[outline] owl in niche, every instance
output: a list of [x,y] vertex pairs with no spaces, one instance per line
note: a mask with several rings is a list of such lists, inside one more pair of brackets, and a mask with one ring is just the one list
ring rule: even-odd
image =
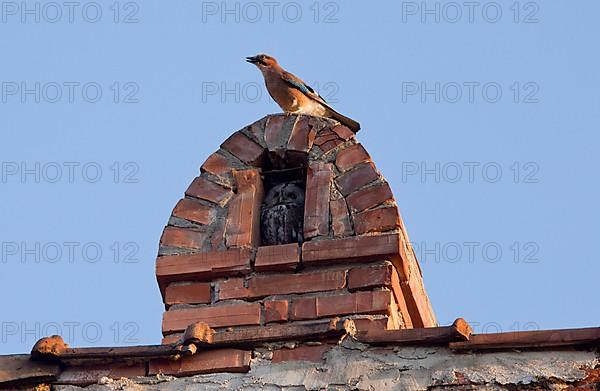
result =
[[296,184],[287,182],[279,184],[271,188],[267,193],[263,202],[261,212],[261,236],[263,245],[272,245],[292,243],[301,243],[303,239],[304,197],[304,189]]

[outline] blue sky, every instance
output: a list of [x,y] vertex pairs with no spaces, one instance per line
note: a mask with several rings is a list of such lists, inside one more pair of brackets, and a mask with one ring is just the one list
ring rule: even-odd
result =
[[231,132],[279,109],[266,95],[259,72],[243,58],[263,51],[277,57],[282,65],[316,87],[339,111],[361,121],[362,129],[358,136],[393,189],[422,266],[426,287],[440,323],[447,324],[462,316],[479,332],[595,326],[600,318],[594,295],[600,270],[595,249],[598,233],[600,187],[597,182],[600,67],[597,49],[599,3],[594,1],[512,2],[372,2],[239,2],[157,1],[105,3],[77,2],[69,7],[57,2],[2,2],[0,25],[1,130],[0,275],[0,353],[27,352],[42,335],[60,333],[74,346],[158,344],[163,307],[153,272],[159,237],[172,209],[203,162]]

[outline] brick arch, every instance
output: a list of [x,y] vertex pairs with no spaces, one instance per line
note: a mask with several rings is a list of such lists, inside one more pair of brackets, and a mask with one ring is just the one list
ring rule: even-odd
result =
[[[377,170],[367,152],[348,128],[330,119],[279,114],[268,116],[234,133],[202,164],[199,176],[194,179],[174,208],[161,237],[156,269],[159,284],[167,310],[163,318],[163,335],[175,335],[194,319],[214,321],[213,327],[265,325],[274,312],[285,312],[284,322],[296,319],[322,319],[333,308],[340,308],[340,315],[363,314],[386,316],[388,328],[430,327],[437,324],[422,283],[421,272],[411,247],[389,184]],[[260,246],[260,210],[264,195],[262,171],[273,155],[306,167],[304,242],[273,246]],[[270,307],[281,305],[280,301],[266,299],[292,294],[294,301],[285,296],[285,310]],[[324,296],[319,302],[331,305],[319,311],[315,296],[322,289]],[[224,316],[229,320],[224,323],[214,320]],[[366,264],[371,268],[353,270]],[[313,274],[320,267],[324,274]],[[259,280],[261,288],[253,289]],[[294,297],[304,293],[309,297]],[[273,278],[275,272],[284,274]],[[249,301],[240,305],[239,300]]]
[[238,247],[256,247],[259,243],[256,212],[263,195],[260,173],[267,153],[297,156],[306,155],[308,167],[305,215],[305,240],[324,238],[339,238],[391,231],[400,229],[400,219],[394,198],[388,183],[376,169],[367,152],[348,128],[331,120],[306,116],[273,115],[264,118],[230,136],[201,166],[201,174],[193,180],[182,199],[176,205],[161,239],[160,255],[223,250]]

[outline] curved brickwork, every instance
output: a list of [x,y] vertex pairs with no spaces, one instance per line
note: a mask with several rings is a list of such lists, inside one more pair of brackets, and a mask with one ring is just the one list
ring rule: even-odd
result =
[[[332,120],[308,116],[291,116],[282,114],[268,116],[232,134],[201,166],[200,175],[192,180],[182,199],[178,201],[160,240],[157,276],[168,309],[163,320],[164,335],[179,332],[188,321],[212,318],[216,327],[262,325],[272,318],[281,321],[323,318],[338,315],[361,315],[388,319],[389,328],[435,326],[435,319],[422,285],[421,274],[404,229],[390,186],[377,170],[367,152],[348,128]],[[265,191],[263,180],[267,166],[273,168],[275,160],[306,171],[304,222],[304,241],[302,245],[292,244],[262,247],[260,237],[260,210]],[[363,266],[363,262],[375,262],[373,270],[365,273],[379,279],[373,283],[361,281],[354,268]],[[200,281],[201,292],[186,286]],[[354,275],[351,288],[348,279],[349,275]],[[325,273],[314,268],[328,268]],[[211,290],[207,300],[207,283]]]
[[183,198],[176,205],[160,243],[160,255],[166,255],[214,251],[256,245],[259,239],[253,231],[254,201],[263,199],[259,173],[267,153],[306,154],[308,163],[305,223],[305,238],[337,238],[398,230],[400,226],[400,219],[393,195],[387,182],[376,169],[369,155],[349,129],[331,120],[305,116],[272,115],[264,118],[230,136],[201,166],[201,174],[191,182]]

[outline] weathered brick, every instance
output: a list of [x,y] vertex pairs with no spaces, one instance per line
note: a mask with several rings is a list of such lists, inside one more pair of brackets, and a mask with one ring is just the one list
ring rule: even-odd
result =
[[172,284],[167,287],[165,291],[165,304],[169,305],[178,304],[206,304],[211,302],[211,288],[210,283],[191,283],[193,284],[179,285],[174,285]]
[[207,172],[217,176],[221,176],[227,174],[231,172],[232,168],[228,159],[224,155],[214,152],[216,153],[211,154],[208,158],[203,164],[200,169],[202,173]]
[[306,116],[299,116],[293,128],[288,141],[288,150],[303,152],[308,152],[312,147],[317,131],[314,127],[310,117]]
[[225,236],[225,219],[220,219],[211,225],[214,227],[214,231],[212,233],[210,238],[211,250],[216,251],[223,250],[225,246],[224,242]]
[[290,361],[298,361],[321,362],[325,353],[330,350],[333,346],[326,344],[312,346],[308,345],[304,345],[289,349],[285,348],[276,350],[273,350],[272,363],[276,363]]
[[429,299],[425,291],[422,279],[420,273],[411,273],[406,281],[401,280],[400,283],[407,308],[410,314],[410,318],[414,327],[416,328],[423,327],[435,327],[437,323],[429,301]]
[[217,277],[232,276],[236,276],[247,274],[251,271],[251,249],[230,249],[232,250],[192,254],[168,256],[158,257],[156,264],[156,273],[163,296],[167,284],[176,281],[187,281],[210,280]]
[[258,271],[271,271],[294,270],[298,267],[300,260],[300,246],[294,242],[289,244],[270,246],[264,246],[258,247],[255,262],[255,269]]
[[341,193],[345,196],[357,190],[363,186],[379,178],[378,174],[374,166],[371,162],[359,164],[356,168],[341,175],[335,180]]
[[352,290],[379,287],[387,287],[391,286],[392,280],[393,267],[391,263],[387,263],[377,265],[377,264],[367,267],[354,268],[348,271],[348,289]]
[[276,116],[272,116],[268,118],[265,129],[265,142],[269,151],[285,150],[293,128],[296,117],[285,115],[278,115]]
[[266,147],[265,138],[265,127],[267,122],[271,116],[266,116],[250,125],[249,127],[246,127],[247,134],[249,134],[251,138],[263,147]]
[[401,317],[404,328],[411,328],[415,327],[412,320],[402,288],[399,276],[394,266],[393,271],[391,278],[392,290]]
[[280,322],[288,320],[288,309],[289,305],[287,300],[268,300],[264,302],[264,321],[266,324],[274,322]]
[[145,364],[141,363],[130,365],[113,363],[111,364],[100,364],[84,366],[68,366],[61,372],[56,383],[62,384],[86,386],[92,384],[96,384],[104,377],[113,379],[141,377],[146,376],[146,371]]
[[388,329],[389,320],[386,316],[385,318],[379,318],[375,319],[367,318],[354,318],[352,319],[355,325],[357,330],[383,330]]
[[354,215],[354,226],[357,234],[361,234],[371,232],[382,232],[394,229],[400,227],[400,221],[397,208],[394,205],[393,207],[379,208],[365,211]]
[[225,280],[218,283],[218,300],[225,300],[241,298],[248,298],[249,296],[248,289],[245,285],[245,280],[242,278],[232,278]]
[[171,334],[162,338],[161,343],[161,344],[165,345],[166,344],[180,343],[183,336],[182,332],[177,334]]
[[387,313],[389,304],[391,299],[391,293],[388,291],[360,291],[355,293],[326,296],[320,296],[296,299],[292,301],[291,312],[291,319],[295,320],[310,319],[351,314],[383,314]]
[[247,372],[250,368],[251,352],[237,349],[220,349],[216,350],[211,350],[201,351],[191,356],[183,357],[178,360],[158,359],[150,361],[149,368],[149,375],[154,376],[160,374],[175,376],[190,376],[198,374],[220,372]]
[[369,236],[353,237],[347,238],[304,242],[302,248],[302,260],[305,265],[313,265],[323,263],[329,264],[336,261],[350,261],[354,260],[369,261],[376,261],[392,257],[399,256],[400,248],[400,235],[396,233]]
[[227,221],[225,233],[227,247],[233,247],[256,246],[260,243],[260,209],[264,194],[263,186],[259,171],[255,169],[234,171],[234,176],[237,187],[237,194],[235,195],[228,208]]
[[307,176],[304,217],[304,238],[306,239],[314,237],[327,235],[329,231],[329,202],[331,183],[333,176],[333,168],[331,164],[327,163],[314,163],[309,166]]
[[196,177],[188,188],[185,193],[188,196],[197,198],[212,202],[221,206],[225,205],[234,194],[231,190],[213,182],[203,176]]
[[329,291],[345,288],[346,272],[343,270],[329,270],[316,273],[281,274],[265,275],[261,275],[250,277],[246,282],[246,288],[240,278],[222,282],[219,286],[219,300],[257,298],[279,294],[307,293],[312,292]]
[[366,209],[377,206],[389,200],[393,200],[393,195],[388,183],[383,183],[379,185],[366,188],[355,192],[347,196],[346,201],[347,203],[354,212],[360,212]]
[[193,200],[187,199],[181,199],[174,208],[172,215],[179,218],[206,225],[211,224],[214,219],[216,212],[214,208],[205,205]]
[[392,293],[390,304],[388,307],[388,322],[387,329],[398,329],[403,328],[403,321],[401,315],[400,315],[398,306],[395,300],[395,297]]
[[166,227],[164,230],[159,243],[163,246],[193,249],[201,249],[206,239],[206,233],[185,228],[173,227]]
[[324,129],[318,133],[315,139],[314,144],[320,146],[325,143],[339,138],[337,134],[331,131],[333,130],[330,129]]
[[259,166],[263,159],[264,153],[264,149],[242,133],[238,131],[228,138],[220,147],[223,148],[244,162],[254,166]]
[[205,322],[211,327],[221,327],[247,325],[256,325],[260,324],[260,303],[246,303],[244,304],[231,304],[208,307],[201,307],[185,309],[169,310],[164,313],[162,327],[163,334],[167,334],[184,331],[187,326],[196,322]]
[[351,138],[355,135],[349,128],[343,125],[337,125],[331,130],[334,132],[343,140],[346,141]]
[[370,156],[361,144],[355,144],[344,149],[337,154],[335,163],[337,167],[340,171],[345,171],[353,167],[357,164],[364,162],[367,162],[371,160]]
[[339,237],[349,236],[353,234],[353,230],[351,224],[347,206],[344,198],[340,198],[340,199],[330,202],[331,215],[332,221],[332,227],[334,236]]
[[335,148],[343,143],[343,140],[342,140],[338,138],[337,139],[329,141],[321,145],[320,147],[323,152],[326,153]]

